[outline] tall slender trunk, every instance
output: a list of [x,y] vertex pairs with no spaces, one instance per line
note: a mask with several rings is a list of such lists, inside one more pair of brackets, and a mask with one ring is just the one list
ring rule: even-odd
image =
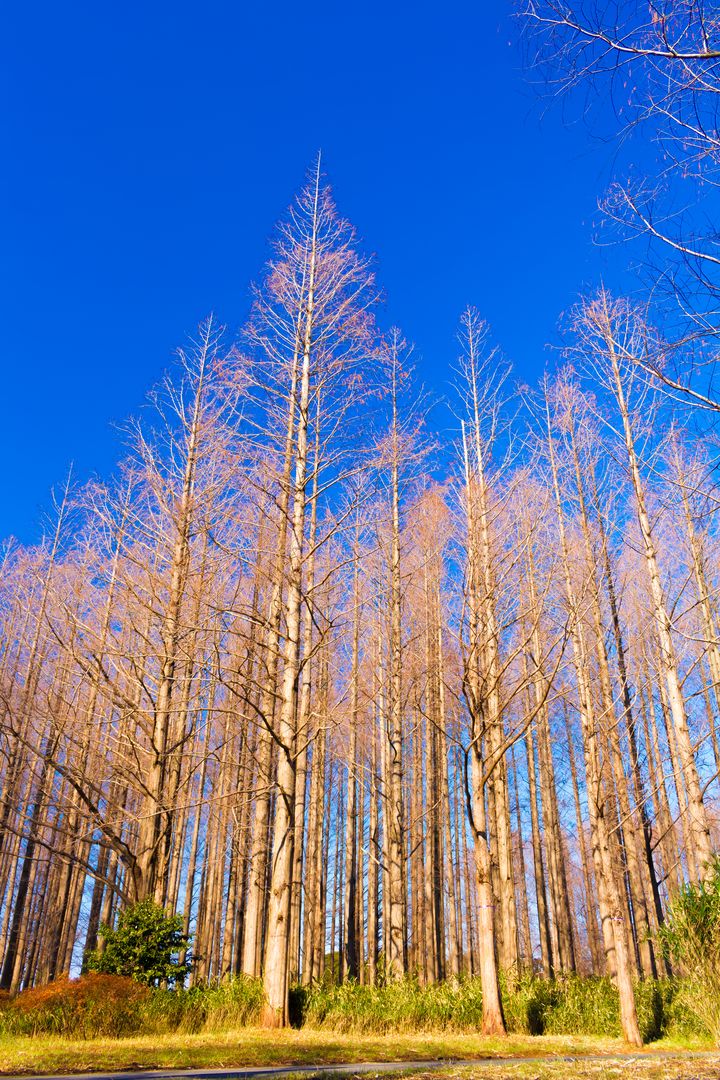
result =
[[398,341],[395,337],[392,349],[391,393],[392,401],[391,519],[389,592],[390,596],[389,705],[387,721],[386,757],[387,773],[384,825],[387,835],[387,884],[386,977],[391,980],[401,979],[405,969],[405,844],[403,796],[402,683],[402,626],[399,501],[399,457],[400,451],[398,409]]
[[287,593],[284,607],[285,635],[277,733],[278,744],[277,799],[273,832],[272,858],[263,985],[266,999],[260,1019],[265,1027],[284,1026],[288,1019],[289,966],[288,961],[290,903],[292,887],[296,777],[297,700],[300,669],[301,617],[307,493],[311,352],[313,343],[319,174],[316,181],[313,227],[308,264],[308,280],[303,339],[303,349],[297,401],[297,431],[287,578]]
[[[491,851],[486,804],[487,780],[484,774],[484,753],[488,727],[498,721],[492,702],[485,703],[483,682],[489,678],[492,687],[492,672],[487,671],[487,656],[481,660],[487,649],[487,637],[481,637],[482,616],[479,595],[481,585],[473,488],[465,432],[463,428],[469,569],[467,575],[470,593],[471,644],[464,662],[464,685],[469,707],[471,726],[470,730],[469,773],[466,766],[465,788],[468,813],[473,835],[477,890],[478,956],[482,993],[482,1032],[487,1035],[506,1035],[506,1030],[500,995],[496,948],[496,926],[494,912]],[[486,709],[489,719],[484,720]]]
[[357,800],[358,794],[357,770],[359,709],[359,678],[360,607],[359,586],[359,519],[356,513],[354,557],[353,561],[352,642],[348,756],[347,765],[347,794],[345,830],[344,921],[345,939],[343,944],[341,978],[355,980],[359,974],[359,932],[357,916],[358,860]]
[[622,422],[626,450],[649,581],[655,626],[659,642],[661,666],[666,685],[669,708],[678,749],[680,766],[687,791],[689,826],[688,842],[693,844],[700,874],[705,877],[710,871],[712,852],[709,824],[702,796],[697,766],[690,734],[672,634],[672,624],[665,597],[659,567],[655,541],[648,511],[644,486],[642,481],[629,409],[608,313],[606,308],[600,329],[605,338],[610,362],[615,394]]
[[566,594],[571,623],[571,629],[587,777],[587,791],[593,853],[601,905],[605,910],[603,921],[605,931],[608,968],[614,962],[620,1001],[620,1019],[626,1040],[635,1045],[642,1045],[633,990],[631,967],[621,903],[611,859],[595,714],[587,680],[589,665],[579,607],[572,579],[569,554],[548,403],[546,407],[548,448],[556,506]]

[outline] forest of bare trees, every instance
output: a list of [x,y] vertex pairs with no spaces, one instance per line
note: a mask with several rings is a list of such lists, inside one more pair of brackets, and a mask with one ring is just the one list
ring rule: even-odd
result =
[[[373,266],[335,205],[318,163],[280,225],[245,328],[231,336],[211,317],[198,328],[128,434],[128,453],[110,482],[63,486],[45,539],[34,547],[6,544],[0,586],[0,988],[13,992],[79,970],[121,908],[149,897],[182,916],[192,942],[194,984],[241,974],[263,978],[265,1025],[287,1024],[289,986],[327,978],[373,983],[414,975],[423,984],[475,974],[482,980],[484,1031],[504,1032],[498,976],[608,973],[619,987],[624,1035],[639,1044],[633,981],[666,973],[668,963],[654,943],[668,903],[687,880],[701,881],[720,842],[720,543],[711,382],[699,382],[697,327],[712,305],[693,307],[692,332],[672,347],[645,307],[600,290],[580,300],[563,325],[563,352],[538,386],[519,386],[477,311],[460,312],[441,425],[413,375],[411,350],[397,329],[384,333]],[[532,11],[571,60],[578,32],[546,8]],[[712,265],[689,255],[678,270],[700,293],[712,300]]]

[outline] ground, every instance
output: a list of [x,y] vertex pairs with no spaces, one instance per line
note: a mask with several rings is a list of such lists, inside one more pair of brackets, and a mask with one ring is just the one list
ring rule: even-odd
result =
[[559,1061],[550,1059],[541,1063],[534,1061],[523,1064],[513,1063],[485,1066],[480,1070],[467,1069],[445,1070],[429,1073],[412,1073],[412,1080],[495,1080],[720,1080],[720,1054],[710,1059],[706,1058],[688,1057],[682,1060],[665,1060],[646,1054],[631,1061]]
[[[581,1054],[610,1055],[629,1052],[622,1040],[580,1036],[511,1036],[503,1040],[470,1035],[436,1034],[345,1035],[308,1029],[275,1031],[247,1028],[232,1033],[152,1036],[123,1039],[66,1040],[44,1035],[35,1037],[0,1036],[0,1073],[7,1075],[27,1073],[107,1072],[116,1070],[214,1068],[295,1065],[450,1059],[448,1070],[412,1074],[425,1080],[472,1080],[480,1069],[452,1068],[452,1060],[546,1057],[542,1062],[510,1063],[482,1067],[483,1080],[573,1080],[577,1078],[631,1080],[720,1080],[720,1056],[692,1056],[692,1052],[711,1050],[707,1044],[680,1045],[669,1040],[658,1041],[625,1061],[564,1061],[558,1059]],[[680,1053],[683,1060],[665,1060],[659,1054]]]

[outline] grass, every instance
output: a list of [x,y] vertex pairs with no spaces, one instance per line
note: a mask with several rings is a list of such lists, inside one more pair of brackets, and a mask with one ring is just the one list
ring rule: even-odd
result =
[[[321,985],[293,993],[291,1005],[297,1027],[272,1032],[256,1027],[262,1002],[262,988],[258,981],[243,979],[185,991],[151,990],[118,976],[91,975],[79,980],[61,980],[0,1001],[0,1074],[100,1071],[159,1068],[177,1069],[395,1061],[451,1060],[617,1053],[622,1050],[616,990],[607,979],[570,978],[552,983],[526,977],[502,989],[509,1035],[505,1040],[480,1037],[481,1003],[478,980],[422,987],[411,979],[385,987]],[[655,1050],[680,1052],[711,1047],[712,1041],[682,1003],[682,986],[670,981],[638,985],[636,998],[644,1038],[656,1040],[639,1056],[650,1061]]]
[[[120,976],[92,974],[77,980],[61,979],[0,1002],[0,1033],[11,1035],[51,1035],[69,1038],[128,1037],[148,1035],[231,1031],[258,1023],[263,1000],[261,982],[241,977],[223,983],[183,990],[152,990]],[[308,988],[295,988],[291,994],[291,1018],[295,1026],[329,1030],[336,1033],[377,1034],[423,1031],[477,1033],[482,1023],[482,1002],[479,979],[423,986],[410,978],[382,987],[324,983]],[[609,979],[569,977],[551,982],[527,976],[503,987],[503,1002],[508,1029],[512,1034],[620,1036],[618,992]],[[670,980],[637,984],[636,995],[641,1031],[646,1042],[663,1037],[692,1038],[704,1035],[703,1027],[683,1003],[682,985]]]
[[[340,1032],[374,1033],[423,1030],[477,1031],[482,1023],[482,1004],[479,979],[466,979],[455,985],[448,982],[422,987],[410,978],[387,986],[359,986],[355,984],[322,984],[293,992],[293,1009],[297,1019],[315,1028],[326,1028]],[[519,1034],[621,1036],[618,991],[607,978],[566,977],[552,982],[526,976],[509,985],[503,985],[503,1006],[509,1031]],[[636,999],[641,1031],[646,1042],[667,1036],[682,1039],[706,1035],[702,1025],[683,1003],[682,984],[668,979],[637,984]]]
[[720,1080],[720,1057],[713,1061],[703,1059],[701,1065],[695,1057],[682,1060],[663,1060],[646,1056],[628,1061],[596,1061],[568,1062],[549,1059],[543,1062],[511,1063],[483,1066],[482,1071],[475,1069],[451,1069],[428,1072],[413,1072],[411,1080],[479,1080],[537,1080],[701,1080]]
[[[35,1037],[0,1035],[0,1074],[106,1071],[159,1068],[180,1069],[351,1063],[365,1061],[421,1061],[435,1059],[466,1059],[620,1053],[625,1048],[621,1039],[584,1036],[539,1036],[511,1035],[506,1039],[488,1039],[474,1034],[424,1033],[381,1035],[342,1034],[305,1028],[269,1031],[253,1027],[231,1032],[77,1040],[46,1036]],[[682,1045],[665,1039],[637,1056],[652,1058],[654,1050],[706,1049],[708,1045],[700,1040]],[[456,1075],[469,1079],[468,1071],[455,1069]],[[427,1073],[433,1080],[451,1073]]]

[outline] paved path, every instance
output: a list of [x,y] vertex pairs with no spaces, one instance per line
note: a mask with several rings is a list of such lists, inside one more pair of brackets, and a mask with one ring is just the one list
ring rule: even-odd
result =
[[637,1053],[593,1054],[548,1054],[541,1056],[500,1057],[463,1060],[452,1059],[354,1063],[346,1064],[287,1065],[271,1067],[143,1070],[103,1073],[61,1074],[53,1076],[32,1076],[2,1077],[2,1080],[78,1080],[78,1076],[85,1080],[170,1080],[177,1077],[183,1080],[254,1080],[258,1078],[283,1078],[300,1075],[306,1076],[375,1074],[433,1070],[453,1068],[482,1068],[492,1066],[562,1062],[566,1063],[597,1062],[619,1063],[643,1060],[659,1060],[678,1061],[692,1059],[710,1061],[720,1066],[720,1052],[714,1051],[675,1052],[669,1051],[648,1051]]

